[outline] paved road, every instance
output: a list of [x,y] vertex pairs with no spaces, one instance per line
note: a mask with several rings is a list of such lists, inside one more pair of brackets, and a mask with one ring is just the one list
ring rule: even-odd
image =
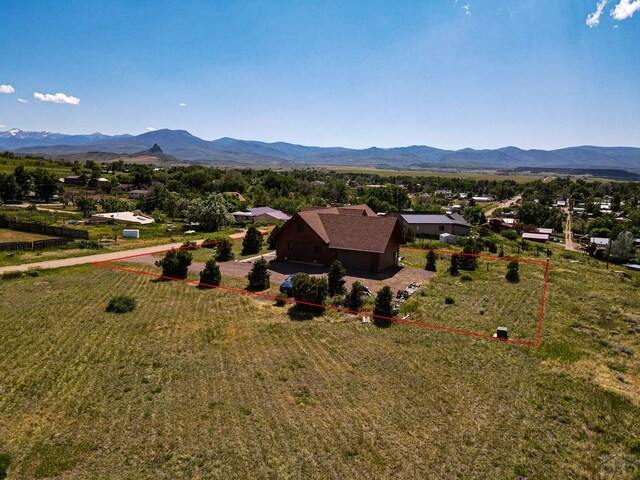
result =
[[[0,267],[0,274],[7,272],[13,272],[17,271],[24,272],[33,269],[50,269],[88,264],[95,262],[110,261],[131,255],[147,254],[163,250],[168,250],[172,248],[177,248],[183,245],[183,241],[169,244],[153,246],[135,249],[78,257],[25,264]],[[198,239],[197,244],[203,241]]]
[[491,217],[494,211],[498,208],[507,208],[521,200],[521,195],[517,195],[509,199],[494,206],[493,206],[485,211],[486,218],[487,217]]

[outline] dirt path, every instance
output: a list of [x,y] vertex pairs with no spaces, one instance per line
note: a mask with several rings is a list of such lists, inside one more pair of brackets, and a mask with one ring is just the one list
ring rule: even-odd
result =
[[577,251],[577,249],[573,241],[573,237],[571,227],[572,229],[572,216],[571,212],[566,208],[567,218],[564,230],[565,248],[567,250]]
[[[135,249],[78,257],[25,264],[0,267],[0,274],[7,272],[13,272],[17,271],[24,272],[33,269],[50,269],[88,264],[95,262],[110,261],[116,260],[126,256],[143,255],[164,250],[181,247],[183,242],[152,246]],[[197,240],[198,244],[203,240]]]
[[509,199],[494,206],[493,206],[485,211],[485,216],[490,217],[496,209],[501,208],[507,208],[521,200],[521,195],[517,195]]
[[[36,204],[36,209],[39,211],[54,213],[70,214],[72,215],[81,213],[76,211],[68,211],[60,209],[47,208],[41,207]],[[25,208],[29,208],[32,204],[26,203],[21,204],[14,204],[8,205],[11,207]],[[54,204],[58,205],[62,206],[62,204]],[[52,205],[51,203],[46,205]]]

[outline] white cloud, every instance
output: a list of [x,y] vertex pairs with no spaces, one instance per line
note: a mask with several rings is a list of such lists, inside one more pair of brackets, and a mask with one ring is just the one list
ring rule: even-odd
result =
[[18,102],[24,104],[28,103],[28,100],[22,98],[18,98]]
[[185,103],[180,103],[179,106],[181,107],[185,107],[188,105]]
[[43,102],[48,102],[62,104],[68,104],[77,105],[80,103],[80,99],[76,97],[72,96],[68,96],[62,93],[50,94],[45,94],[34,92],[33,96],[35,100]]
[[146,129],[149,131],[154,131],[157,129],[153,127],[147,127]]
[[588,15],[586,20],[586,24],[591,28],[595,27],[595,26],[599,25],[600,21],[600,16],[602,15],[604,8],[609,0],[599,0],[597,4],[596,11]]
[[5,125],[1,125],[0,123],[0,128],[6,128],[6,126]]
[[0,93],[5,94],[11,94],[15,92],[15,88],[10,85],[0,85]]
[[632,17],[635,12],[640,11],[640,0],[621,0],[610,13],[612,17],[616,20],[623,20]]
[[470,6],[471,5],[467,4],[463,6],[463,11],[464,9],[465,14],[470,16],[471,15]]

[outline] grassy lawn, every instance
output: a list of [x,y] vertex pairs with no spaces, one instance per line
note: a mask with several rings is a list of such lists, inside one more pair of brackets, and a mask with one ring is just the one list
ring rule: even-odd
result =
[[53,237],[45,235],[41,235],[33,233],[16,231],[5,229],[0,229],[0,243],[7,242],[30,242],[32,241],[48,239]]
[[[381,330],[348,317],[327,316],[308,321],[292,321],[285,308],[251,297],[90,267],[43,272],[38,276],[0,282],[0,450],[13,456],[8,478],[515,478],[638,478],[640,461],[639,279],[623,280],[595,265],[558,258],[554,263],[541,347],[523,347],[403,324]],[[139,305],[134,312],[122,315],[108,314],[103,309],[114,294],[133,294]],[[470,283],[480,283],[484,272]]]

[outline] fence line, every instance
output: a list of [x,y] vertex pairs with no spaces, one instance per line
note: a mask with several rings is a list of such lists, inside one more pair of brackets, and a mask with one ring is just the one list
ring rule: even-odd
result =
[[63,245],[75,241],[71,238],[65,237],[58,238],[37,240],[30,242],[6,242],[0,243],[0,251],[31,251]]
[[[89,239],[89,232],[85,230],[73,229],[65,227],[48,226],[40,223],[19,221],[10,218],[5,215],[0,215],[0,228],[5,228],[13,230],[55,236],[76,239]],[[16,243],[26,243],[24,242],[13,242]]]

